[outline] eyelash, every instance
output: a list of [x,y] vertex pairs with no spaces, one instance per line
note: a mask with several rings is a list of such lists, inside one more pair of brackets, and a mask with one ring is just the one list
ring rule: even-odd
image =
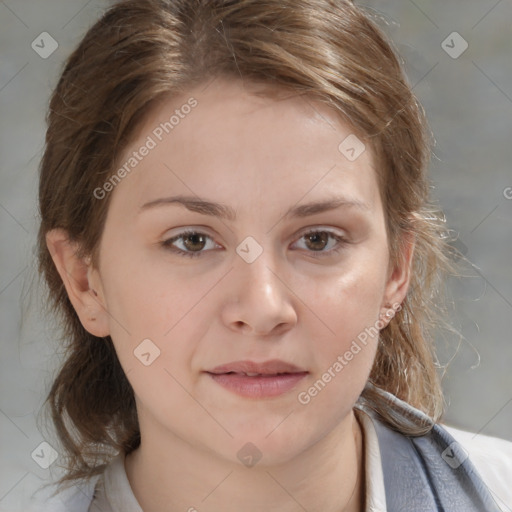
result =
[[[200,250],[202,251],[184,251],[171,245],[176,241],[191,235],[199,235],[207,238],[211,240],[212,238],[208,235],[199,231],[188,230],[182,232],[175,236],[162,242],[161,245],[166,249],[183,256],[191,258],[196,258],[208,251]],[[309,251],[313,257],[322,257],[325,255],[331,255],[339,252],[349,243],[344,237],[326,229],[319,229],[317,230],[313,230],[303,233],[299,238],[299,240],[308,235],[322,233],[326,233],[338,243],[335,247],[328,251]],[[316,253],[320,254],[320,256],[313,255]]]

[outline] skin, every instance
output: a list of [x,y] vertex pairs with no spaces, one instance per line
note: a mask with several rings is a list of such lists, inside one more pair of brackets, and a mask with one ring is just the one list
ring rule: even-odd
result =
[[[361,511],[364,503],[361,431],[352,409],[366,382],[375,356],[377,339],[373,338],[306,406],[298,402],[297,395],[314,384],[366,327],[374,326],[391,305],[402,302],[408,289],[412,244],[398,264],[390,265],[384,213],[372,153],[369,147],[352,163],[337,148],[353,130],[325,105],[289,93],[279,100],[254,95],[257,84],[219,78],[208,86],[193,88],[185,95],[166,100],[146,118],[121,158],[121,164],[164,121],[192,95],[199,103],[114,189],[101,242],[97,269],[86,259],[80,261],[62,229],[48,232],[48,246],[84,328],[96,336],[111,335],[120,361],[135,392],[142,438],[141,447],[126,458],[127,475],[135,495],[144,510],[255,511],[266,510],[324,512]],[[277,397],[258,399],[240,397],[221,387],[202,371],[235,360],[262,361],[275,358],[286,360],[310,372],[294,390]],[[141,209],[143,204],[180,193],[225,204],[238,212],[234,221],[194,212],[172,203]],[[349,205],[304,217],[283,217],[288,208],[340,196],[367,206]],[[173,242],[177,249],[203,252],[193,259],[173,252],[161,243],[189,228],[209,236],[203,242],[184,238]],[[149,337],[161,353],[148,367],[133,356],[137,345]],[[237,255],[236,247],[250,235],[264,250],[251,264]],[[263,457],[251,468],[244,466],[236,454],[248,441],[255,445]],[[304,234],[327,230],[344,237],[347,242],[339,246],[335,238],[310,240]]]

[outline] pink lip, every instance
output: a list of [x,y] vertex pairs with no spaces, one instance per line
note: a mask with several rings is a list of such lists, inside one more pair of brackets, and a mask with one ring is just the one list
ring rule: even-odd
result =
[[218,374],[208,373],[213,380],[225,388],[237,394],[245,397],[258,398],[272,397],[280,395],[289,391],[303,378],[307,375],[307,371],[300,373],[294,373],[278,375],[264,375],[251,377],[241,374],[234,373],[232,374]]
[[[218,366],[207,372],[214,381],[225,388],[241,396],[253,398],[260,398],[278,396],[291,390],[302,379],[309,373],[289,363],[279,360],[270,360],[262,363],[257,363],[250,361],[238,361]],[[258,373],[261,375],[255,376],[248,376],[243,373]]]
[[266,375],[270,375],[280,373],[295,373],[304,372],[307,371],[294,365],[278,359],[273,359],[258,363],[248,360],[240,361],[236,361],[218,366],[208,371],[208,372],[217,374],[233,372],[236,373],[242,373],[246,372],[251,373],[258,373]]

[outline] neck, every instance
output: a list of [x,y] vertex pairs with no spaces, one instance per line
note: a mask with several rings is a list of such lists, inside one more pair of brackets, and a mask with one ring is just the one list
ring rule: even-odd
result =
[[288,512],[359,512],[363,510],[364,490],[362,430],[352,411],[343,421],[325,437],[293,458],[279,465],[264,465],[260,462],[251,467],[230,461],[204,449],[193,446],[168,431],[159,431],[159,427],[141,424],[141,446],[126,457],[125,465],[128,478],[135,496],[143,509],[156,512],[195,511],[229,512],[242,510],[252,512],[268,509]]

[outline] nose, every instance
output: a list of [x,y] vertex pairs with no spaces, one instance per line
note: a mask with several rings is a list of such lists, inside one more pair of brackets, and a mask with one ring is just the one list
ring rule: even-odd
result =
[[266,250],[253,263],[248,263],[241,258],[235,262],[235,266],[229,274],[230,281],[224,290],[229,290],[222,312],[222,320],[229,329],[246,334],[257,336],[269,336],[282,334],[297,324],[297,313],[294,303],[294,294],[285,277]]

